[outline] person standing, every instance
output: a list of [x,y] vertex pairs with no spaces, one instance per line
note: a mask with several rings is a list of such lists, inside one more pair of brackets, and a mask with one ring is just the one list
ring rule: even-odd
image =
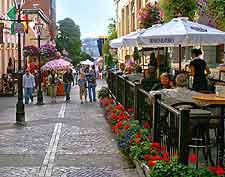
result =
[[85,73],[83,72],[81,72],[80,75],[80,77],[78,81],[78,84],[80,88],[80,96],[81,104],[83,104],[83,95],[85,98],[85,104],[87,101],[87,81],[85,77]]
[[26,70],[26,72],[23,76],[23,85],[25,93],[25,104],[28,104],[29,103],[29,99],[30,99],[32,103],[33,101],[33,93],[35,86],[35,79],[33,75],[28,71],[30,70]]
[[92,101],[96,102],[96,77],[95,72],[91,69],[90,71],[86,76],[88,82],[88,86],[89,100],[91,103]]
[[71,86],[72,82],[74,86],[74,77],[73,77],[71,69],[67,69],[66,73],[63,75],[64,89],[66,97],[66,101],[69,101],[70,99]]
[[57,78],[56,74],[54,70],[52,70],[49,75],[48,78],[49,91],[49,95],[51,98],[52,103],[56,103],[56,99],[57,85]]
[[190,62],[190,66],[191,74],[193,77],[193,84],[192,88],[193,90],[198,92],[201,91],[207,91],[208,89],[208,82],[207,77],[210,73],[209,67],[208,67],[206,62],[202,59],[199,57],[203,54],[202,53],[201,49],[193,49],[192,52],[192,56],[193,60]]

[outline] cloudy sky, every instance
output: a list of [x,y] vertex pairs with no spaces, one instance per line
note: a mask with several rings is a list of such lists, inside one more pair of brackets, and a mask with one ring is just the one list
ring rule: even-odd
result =
[[113,0],[57,0],[57,20],[60,20],[66,18],[64,17],[69,17],[73,19],[75,23],[79,25],[81,29],[82,37],[97,36],[102,35],[106,35],[107,31],[108,19],[114,17],[115,17],[115,10]]

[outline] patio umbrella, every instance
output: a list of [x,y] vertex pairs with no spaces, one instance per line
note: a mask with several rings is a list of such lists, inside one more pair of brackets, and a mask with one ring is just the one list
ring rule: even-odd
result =
[[81,63],[79,64],[88,65],[94,65],[94,63],[88,59],[84,61],[79,62]]
[[42,66],[41,70],[43,71],[50,70],[61,70],[72,69],[73,67],[73,66],[70,62],[66,61],[63,59],[57,59],[50,61],[43,66]]
[[140,35],[139,39],[144,47],[150,46],[154,45],[159,47],[174,46],[180,46],[178,45],[187,46],[193,46],[193,44],[208,45],[212,45],[223,44],[225,39],[225,33],[221,31],[211,27],[190,21],[185,17],[178,17],[180,18],[175,18],[171,20],[171,21],[160,26],[154,29],[147,30],[143,33]]
[[113,48],[120,48],[125,46],[125,44],[123,40],[123,37],[119,37],[121,38],[117,38],[110,41],[110,47]]
[[163,47],[170,47],[179,46],[179,70],[181,70],[181,47],[184,46],[193,46],[194,44],[205,45],[214,45],[223,44],[225,40],[225,33],[221,31],[208,26],[193,22],[188,20],[188,18],[184,17],[178,17],[180,18],[175,18],[171,20],[171,21],[160,26],[159,27],[152,30],[147,30],[142,34],[139,37],[140,42],[141,40],[142,47],[154,46]]

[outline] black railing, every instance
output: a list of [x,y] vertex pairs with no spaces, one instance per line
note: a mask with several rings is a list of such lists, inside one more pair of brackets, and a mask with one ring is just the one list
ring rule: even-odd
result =
[[[219,162],[222,166],[224,153],[222,149],[224,146],[224,141],[221,141],[221,135],[223,130],[218,125],[212,125],[208,122],[206,126],[203,131],[198,135],[194,134],[194,138],[190,132],[194,129],[190,129],[192,120],[201,119],[201,118],[194,116],[190,113],[190,109],[177,109],[173,106],[160,100],[159,96],[156,96],[154,105],[150,100],[150,96],[149,93],[142,89],[142,85],[133,83],[123,77],[109,71],[108,76],[108,86],[114,98],[126,108],[132,107],[134,111],[135,118],[139,120],[141,124],[146,121],[153,125],[152,131],[152,135],[155,142],[160,142],[162,146],[167,146],[167,149],[170,154],[171,155],[177,152],[180,158],[180,162],[184,164],[188,164],[188,157],[190,150],[200,150],[207,151],[205,154],[203,153],[205,160],[210,161],[211,164]],[[212,148],[208,149],[213,143],[210,142],[209,133],[211,130],[217,134],[213,137],[219,137],[215,140],[213,153],[211,153]],[[195,145],[193,141],[196,138],[201,140],[200,144]],[[215,118],[205,115],[204,119],[208,120],[212,120]],[[192,107],[194,103],[189,103]]]

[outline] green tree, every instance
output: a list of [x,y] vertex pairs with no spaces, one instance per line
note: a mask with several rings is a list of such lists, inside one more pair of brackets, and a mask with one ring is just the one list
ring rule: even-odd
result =
[[88,59],[88,60],[93,61],[95,60],[87,53],[83,51],[81,51],[80,56],[80,61],[84,61]]
[[193,20],[195,16],[197,9],[197,4],[196,0],[160,0],[160,7],[163,9],[164,13],[164,20],[167,22],[171,20],[173,18],[178,16],[189,17],[190,20]]
[[140,61],[141,60],[141,56],[140,52],[137,47],[134,48],[133,57],[135,61]]
[[103,53],[105,61],[106,67],[108,68],[117,63],[117,61],[116,57],[115,57],[111,54],[110,49],[111,49],[109,44],[110,42],[110,40],[117,38],[116,21],[116,20],[112,18],[108,20],[110,21],[110,22],[108,26],[108,38],[104,44],[103,47]]
[[216,27],[219,29],[224,31],[225,29],[225,0],[208,0],[208,4],[207,11],[208,15],[212,17],[214,20],[216,24]]
[[77,25],[75,23],[72,19],[68,18],[66,18],[63,20],[58,21],[59,26],[58,30],[58,34],[56,38],[56,42],[57,48],[61,53],[63,49],[67,49],[65,50],[68,51],[69,55],[72,59],[74,64],[76,64],[80,62],[81,43],[80,37],[81,35],[80,31],[80,27]]

